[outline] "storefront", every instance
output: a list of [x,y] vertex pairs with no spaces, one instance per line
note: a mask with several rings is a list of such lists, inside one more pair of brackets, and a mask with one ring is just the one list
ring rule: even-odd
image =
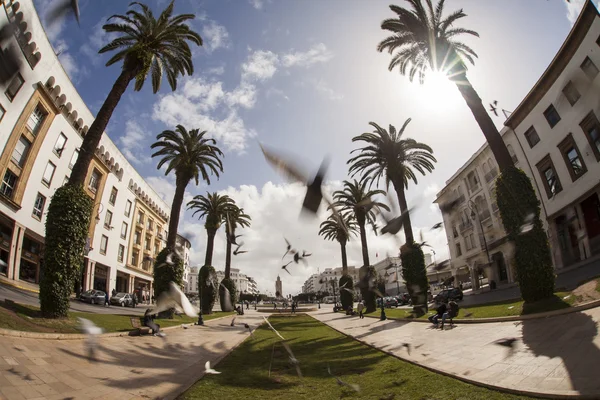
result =
[[36,240],[30,235],[30,231],[27,231],[23,239],[19,271],[19,278],[20,280],[35,284],[39,283],[40,271],[40,262],[42,243]]
[[150,297],[151,297],[152,284],[150,280],[142,279],[144,278],[135,277],[134,280],[134,291],[137,297],[139,302],[142,302],[143,296]]
[[117,271],[116,280],[116,284],[115,288],[118,293],[130,293],[128,285],[129,279],[129,275],[124,273],[120,271]]
[[0,274],[7,276],[8,274],[8,269],[10,254],[10,250],[13,230],[12,225],[9,221],[3,218],[0,218]]
[[95,266],[93,289],[104,291],[106,291],[108,286],[107,285],[107,281],[108,277],[109,267],[103,265],[99,263],[96,263]]

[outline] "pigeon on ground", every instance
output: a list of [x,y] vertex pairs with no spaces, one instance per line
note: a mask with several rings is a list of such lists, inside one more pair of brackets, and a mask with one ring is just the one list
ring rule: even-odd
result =
[[231,322],[230,326],[233,327],[235,322],[236,317],[233,317],[232,321]]
[[205,373],[208,374],[220,374],[222,373],[211,368],[210,363],[210,361],[207,361],[205,364]]
[[250,326],[248,325],[250,324],[244,323],[244,326],[247,330],[248,328],[248,330],[251,335],[253,339],[254,337],[253,332]]

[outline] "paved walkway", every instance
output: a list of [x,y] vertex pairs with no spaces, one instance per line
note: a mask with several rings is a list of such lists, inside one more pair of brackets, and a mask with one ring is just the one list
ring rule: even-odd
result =
[[[457,376],[487,384],[522,391],[572,396],[581,395],[596,399],[600,399],[600,339],[596,323],[600,320],[600,308],[543,319],[515,322],[458,325],[444,331],[432,329],[429,323],[388,321],[369,318],[350,317],[340,313],[334,314],[329,307],[311,314],[317,319],[355,338],[407,360]],[[515,337],[520,339],[513,355],[509,356],[507,348],[492,343],[497,340],[508,337]],[[406,342],[412,344],[411,355],[401,344]]]
[[208,321],[204,327],[193,326],[187,329],[176,329],[165,331],[169,335],[164,339],[152,336],[107,338],[98,338],[97,362],[88,362],[83,340],[64,340],[26,339],[0,336],[0,399],[14,400],[31,399],[117,399],[121,400],[136,399],[172,399],[188,388],[203,375],[205,362],[211,360],[211,367],[250,334],[240,323],[247,323],[254,328],[261,322],[264,314],[246,311],[246,315],[237,317],[235,327],[230,327],[231,318]]

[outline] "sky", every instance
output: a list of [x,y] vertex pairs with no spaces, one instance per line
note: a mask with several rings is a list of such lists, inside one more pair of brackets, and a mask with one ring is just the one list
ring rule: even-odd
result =
[[[299,218],[304,191],[300,184],[285,181],[266,163],[260,151],[259,141],[290,156],[313,175],[326,155],[331,159],[325,186],[327,195],[340,188],[347,176],[349,152],[357,147],[350,139],[370,130],[369,122],[400,127],[406,119],[412,118],[404,135],[432,146],[437,162],[433,173],[418,177],[418,184],[410,183],[407,193],[408,205],[417,207],[411,215],[414,231],[432,245],[437,262],[449,257],[444,230],[430,231],[431,226],[443,220],[433,200],[448,180],[484,142],[483,136],[457,89],[447,82],[437,80],[421,86],[396,72],[388,72],[389,54],[376,52],[376,45],[388,35],[379,28],[382,20],[395,16],[389,9],[390,0],[175,0],[175,13],[192,13],[197,17],[189,24],[203,37],[203,47],[193,46],[194,75],[181,78],[174,93],[165,81],[159,94],[152,94],[149,82],[141,92],[134,92],[131,84],[105,131],[150,185],[170,204],[175,190],[174,178],[155,168],[159,160],[152,158],[150,146],[160,132],[178,124],[207,131],[225,153],[223,174],[209,185],[191,183],[186,190],[185,203],[197,195],[215,191],[228,194],[252,217],[252,227],[240,230],[247,253],[233,257],[232,267],[255,278],[262,293],[273,292],[277,275],[282,277],[284,295],[300,293],[302,284],[312,273],[341,266],[340,246],[317,235],[320,222],[327,216],[323,206],[316,218]],[[463,38],[480,56],[467,74],[485,104],[498,100],[500,108],[512,111],[536,82],[566,38],[585,1],[581,0],[482,0],[448,0],[445,14],[460,8],[468,15],[458,25],[479,32],[480,38]],[[95,115],[120,71],[119,66],[104,67],[110,55],[99,55],[96,51],[115,37],[101,29],[109,15],[126,13],[128,0],[80,0],[81,27],[71,18],[45,28],[63,66],[87,105]],[[191,265],[203,265],[207,236],[202,222],[186,211],[182,215],[178,231],[192,241]],[[387,255],[396,256],[403,237],[377,236],[368,228],[369,253],[372,265]],[[286,237],[296,248],[312,253],[306,265],[294,263],[288,274],[281,270]],[[222,228],[216,238],[213,265],[216,269],[224,269],[226,242]],[[349,265],[362,266],[360,240],[354,237],[347,246]],[[55,0],[33,0],[44,24],[44,15]],[[165,0],[146,0],[156,15],[169,3]],[[499,129],[504,119],[493,116]],[[393,4],[408,4],[397,0]]]

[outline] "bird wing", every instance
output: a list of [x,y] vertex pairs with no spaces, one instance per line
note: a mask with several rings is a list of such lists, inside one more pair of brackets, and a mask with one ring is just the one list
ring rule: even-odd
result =
[[279,337],[283,340],[285,340],[274,327],[273,327],[265,316],[263,316],[263,317],[265,321],[268,325],[276,334]]
[[78,317],[81,327],[81,329],[84,333],[92,335],[100,334],[103,332],[102,328],[96,326],[93,322],[89,320],[84,318]]
[[271,166],[288,179],[300,182],[306,185],[308,180],[307,175],[300,171],[298,167],[293,165],[288,161],[284,159],[270,151],[266,150],[262,144],[260,144],[261,149],[266,160]]
[[187,297],[175,283],[171,282],[171,296],[178,305],[181,311],[182,311],[189,317],[197,317],[199,313],[191,303]]

